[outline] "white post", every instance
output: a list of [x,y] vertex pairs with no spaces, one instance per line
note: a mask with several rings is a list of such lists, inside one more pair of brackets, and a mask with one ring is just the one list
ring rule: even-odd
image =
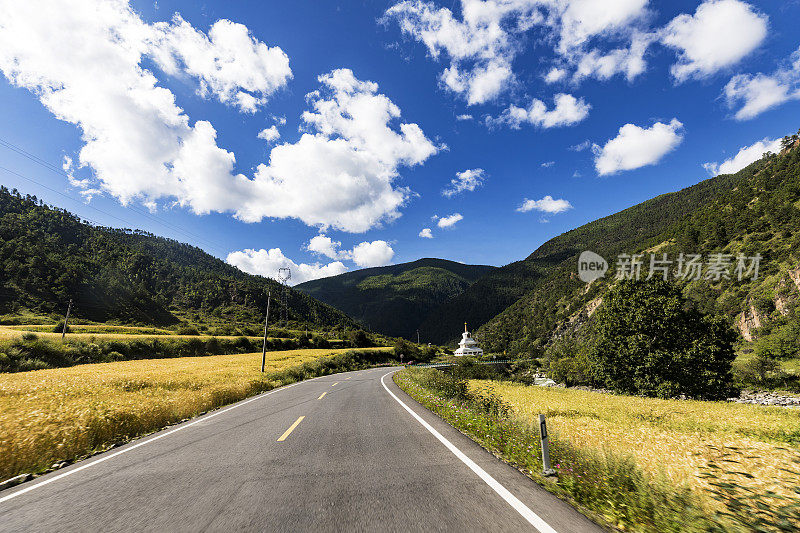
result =
[[539,416],[539,420],[541,443],[543,466],[543,475],[548,476],[552,476],[556,474],[555,470],[553,470],[550,463],[549,446],[549,437],[546,426],[545,415],[541,414]]

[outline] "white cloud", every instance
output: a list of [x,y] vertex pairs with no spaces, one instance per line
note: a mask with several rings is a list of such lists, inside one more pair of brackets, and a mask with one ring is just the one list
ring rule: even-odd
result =
[[694,15],[682,14],[676,17],[662,30],[661,41],[666,45],[679,50],[679,60],[670,70],[678,83],[692,77],[701,78],[738,62],[762,43],[767,34],[768,17],[755,11],[752,6],[739,0],[707,0],[698,6]]
[[164,71],[172,75],[185,73],[198,79],[200,83],[199,93],[204,97],[214,94],[221,102],[238,107],[240,111],[252,113],[265,103],[270,95],[285,85],[292,76],[288,56],[278,47],[270,47],[252,37],[246,26],[223,19],[216,22],[212,25],[207,35],[197,30],[177,13],[171,23],[159,22],[147,28],[151,33],[147,43],[152,47],[151,55]]
[[318,133],[305,133],[297,143],[279,145],[271,150],[269,165],[259,165],[253,184],[256,194],[239,209],[239,217],[247,221],[256,221],[264,217],[295,217],[310,225],[335,228],[352,232],[363,232],[385,220],[392,220],[400,217],[399,208],[407,201],[409,189],[393,187],[400,167],[420,164],[441,149],[427,139],[417,124],[401,123],[397,129],[391,124],[400,117],[400,109],[384,95],[377,93],[377,83],[358,80],[349,69],[340,69],[319,77],[323,89],[307,95],[312,110],[302,114],[305,124]]
[[568,72],[564,69],[553,67],[544,77],[546,83],[550,84],[558,82],[564,79]]
[[266,140],[267,142],[271,142],[275,141],[280,138],[280,134],[276,126],[274,125],[266,128],[259,132],[257,136],[260,139]]
[[734,76],[723,89],[729,107],[741,106],[736,112],[734,116],[737,120],[745,120],[753,118],[765,111],[778,106],[790,100],[800,99],[800,47],[790,56],[790,62],[787,66],[779,68],[773,73],[768,75],[761,73],[755,75],[743,74]]
[[471,192],[482,185],[485,177],[485,171],[480,168],[475,168],[456,173],[456,178],[451,179],[450,186],[442,191],[442,195],[448,197],[452,197],[462,192],[467,191]]
[[355,246],[350,250],[340,250],[341,242],[335,241],[324,235],[317,235],[311,239],[306,247],[311,252],[333,259],[344,259],[351,260],[361,267],[382,266],[388,264],[394,255],[394,250],[385,240],[365,241]]
[[591,106],[582,99],[577,99],[569,94],[560,93],[554,96],[555,107],[548,111],[546,104],[538,99],[533,99],[530,106],[526,109],[512,105],[502,113],[500,117],[488,120],[490,124],[499,123],[508,125],[513,128],[518,129],[523,124],[528,123],[538,127],[547,128],[573,125],[585,119],[588,115]]
[[742,147],[734,157],[727,159],[721,163],[706,163],[702,166],[713,176],[721,174],[731,174],[737,172],[752,163],[760,159],[765,152],[779,153],[781,149],[781,139],[771,139],[765,138],[749,146]]
[[252,178],[234,172],[235,155],[217,145],[217,133],[210,121],[191,121],[153,72],[143,66],[149,58],[166,71],[198,77],[202,90],[248,112],[288,77],[280,51],[253,40],[243,26],[223,21],[214,24],[208,38],[177,17],[171,23],[147,24],[124,1],[56,3],[33,0],[0,4],[0,69],[13,84],[31,90],[53,115],[80,128],[84,145],[77,156],[78,166],[93,169],[92,184],[126,204],[136,199],[154,209],[158,201],[172,199],[196,213],[230,212],[243,221],[256,222],[266,217],[298,219],[309,225],[361,232],[398,216],[411,191],[394,185],[400,167],[420,164],[441,148],[433,145],[415,123],[399,123],[400,110],[370,82],[358,81],[350,70],[341,69],[319,77],[321,89],[309,95],[310,111],[302,115],[307,131],[296,143],[285,143],[272,148],[268,163],[259,165]]
[[[627,41],[638,23],[645,18],[647,0],[575,0],[565,1],[543,0],[460,0],[461,18],[457,18],[451,9],[420,0],[406,0],[395,4],[386,11],[382,21],[396,21],[404,34],[424,44],[433,60],[439,60],[444,54],[450,60],[440,77],[443,86],[465,98],[469,105],[482,104],[493,100],[516,83],[512,63],[523,48],[524,34],[537,27],[543,31],[535,40],[553,43],[556,56],[567,64],[551,68],[544,78],[550,84],[567,77],[565,66],[576,64],[576,59],[584,55],[584,46],[594,39],[605,38]],[[644,70],[643,56],[648,40],[641,50],[632,44],[629,50],[618,49],[602,62],[597,49],[592,52],[594,63],[615,61],[615,72],[624,72],[629,78]],[[590,72],[580,75],[607,75],[609,65],[593,67]]]
[[652,35],[639,32],[633,32],[629,46],[615,49],[605,52],[595,49],[588,51],[578,51],[571,54],[570,61],[574,67],[575,71],[572,77],[573,82],[578,82],[585,78],[595,78],[601,80],[607,80],[617,74],[623,74],[628,81],[632,81],[646,70],[646,64],[644,56],[653,39]]
[[359,267],[370,267],[383,266],[390,263],[394,255],[394,250],[386,241],[380,240],[369,242],[363,242],[355,246],[351,252],[352,259]]
[[456,120],[459,121],[466,121],[473,120],[473,116],[470,114],[460,114],[456,116]]
[[332,259],[344,258],[342,254],[339,250],[341,242],[332,240],[332,239],[324,235],[317,235],[311,239],[306,247],[310,251],[325,256]]
[[591,148],[592,144],[590,140],[586,140],[577,144],[569,146],[568,149],[572,151],[580,152],[585,150]]
[[556,3],[566,6],[561,16],[561,33],[558,48],[563,54],[587,42],[592,37],[612,32],[624,30],[633,22],[645,16],[648,0],[605,0],[601,2],[593,0],[573,0],[568,2]]
[[462,221],[464,217],[459,213],[455,213],[449,216],[438,218],[437,224],[439,228],[449,228],[454,226],[457,222]]
[[550,214],[556,214],[561,213],[573,208],[570,202],[564,199],[554,199],[552,196],[548,195],[539,200],[524,199],[523,203],[515,210],[519,212],[528,212],[534,210]]
[[469,105],[480,104],[492,100],[509,87],[513,81],[511,63],[516,53],[506,22],[510,19],[523,18],[530,21],[542,21],[535,2],[502,0],[485,2],[472,0],[462,0],[462,19],[458,20],[448,8],[438,8],[434,3],[418,0],[408,0],[392,5],[385,13],[383,21],[397,20],[402,32],[424,44],[433,59],[438,59],[443,53],[450,57],[450,65],[442,73],[440,79],[445,87],[465,97]]
[[278,268],[291,268],[290,286],[312,280],[341,274],[348,271],[347,267],[339,261],[323,264],[316,263],[312,264],[296,263],[284,255],[280,248],[275,248],[268,250],[262,249],[258,250],[248,249],[229,253],[225,261],[248,273],[277,279]]
[[418,236],[422,238],[424,238],[433,239],[432,230],[429,228],[424,228],[419,232]]
[[543,162],[540,166],[544,168],[549,168],[555,165],[555,161],[548,161],[547,162]]
[[642,128],[633,124],[626,124],[619,129],[619,134],[614,138],[609,140],[602,148],[597,145],[592,145],[595,153],[595,166],[598,174],[603,175],[613,174],[622,170],[630,170],[657,163],[661,158],[679,145],[683,137],[680,131],[684,125],[675,118],[668,124],[657,122],[649,128]]

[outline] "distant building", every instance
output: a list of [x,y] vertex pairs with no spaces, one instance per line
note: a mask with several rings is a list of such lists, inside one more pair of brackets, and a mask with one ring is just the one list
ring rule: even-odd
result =
[[459,347],[454,353],[455,356],[483,356],[483,349],[479,348],[475,340],[473,340],[467,328],[467,324],[465,322],[465,329],[460,342],[459,343]]

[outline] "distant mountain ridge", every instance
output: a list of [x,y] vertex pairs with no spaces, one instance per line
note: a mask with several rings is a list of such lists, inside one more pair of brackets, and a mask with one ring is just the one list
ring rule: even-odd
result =
[[[370,329],[388,335],[416,340],[416,331],[420,322],[430,311],[443,302],[462,293],[478,279],[493,271],[496,267],[484,265],[469,265],[442,259],[424,258],[412,262],[364,269],[298,284],[295,288],[344,312]],[[430,340],[422,336],[421,341]]]
[[[239,322],[260,323],[264,320],[267,290],[277,295],[281,288],[275,280],[245,273],[196,247],[139,231],[103,227],[87,224],[74,214],[44,204],[34,196],[24,196],[5,187],[0,189],[0,314],[27,309],[45,313],[64,313],[70,299],[74,300],[73,315],[99,321],[115,320],[153,325],[169,325],[180,321],[200,319],[230,324]],[[288,300],[289,319],[297,324],[314,324],[322,326],[356,327],[355,322],[343,313],[300,292],[290,289]]]

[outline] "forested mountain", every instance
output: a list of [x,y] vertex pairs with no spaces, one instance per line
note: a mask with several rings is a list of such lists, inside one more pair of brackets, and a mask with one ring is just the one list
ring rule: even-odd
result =
[[426,258],[412,262],[381,267],[369,268],[303,283],[294,287],[343,311],[371,329],[384,334],[416,340],[416,331],[420,321],[428,312],[444,301],[460,294],[477,279],[493,271],[496,267],[481,265],[467,265],[447,260]]
[[[192,321],[262,322],[266,306],[266,293],[278,294],[280,287],[274,280],[247,274],[193,246],[139,231],[93,226],[67,211],[47,206],[36,198],[0,186],[0,314],[27,309],[45,313],[64,312],[70,299],[74,300],[73,315],[99,321],[113,320],[160,325],[176,323],[183,318]],[[341,312],[298,291],[290,290],[288,299],[289,319],[298,323],[314,323],[329,327],[338,326],[355,327],[355,323]]]
[[[797,352],[800,346],[800,230],[800,152],[796,135],[785,139],[782,154],[770,154],[733,175],[722,175],[675,193],[664,195],[616,214],[583,226],[547,242],[524,262],[551,264],[548,274],[534,281],[535,286],[522,297],[480,328],[477,335],[490,350],[540,354],[557,329],[586,317],[598,304],[614,278],[614,264],[619,253],[645,253],[643,272],[647,273],[650,253],[666,254],[674,260],[680,252],[701,254],[706,262],[716,253],[726,254],[730,260],[740,254],[750,257],[761,254],[758,279],[738,279],[732,269],[729,278],[679,281],[685,294],[705,311],[723,315],[738,329],[744,340],[760,339],[776,345],[776,349]],[[604,277],[588,286],[577,278],[577,255],[584,250],[591,250],[606,258],[612,270]]]
[[[453,331],[459,331],[459,325],[466,321],[477,329],[523,297],[541,287],[542,303],[546,308],[557,301],[565,288],[558,285],[564,281],[563,276],[552,278],[558,270],[568,274],[576,271],[577,256],[584,250],[591,250],[606,257],[656,242],[665,228],[681,220],[721,192],[731,189],[737,180],[737,176],[719,176],[702,182],[686,189],[657,197],[610,216],[597,220],[565,233],[546,242],[525,259],[499,268],[473,284],[468,291],[444,303],[428,315],[420,328],[424,335],[442,343],[454,340]],[[514,339],[519,339],[520,330],[508,330],[509,339],[496,345],[506,347]],[[523,335],[527,336],[530,325],[526,324]],[[544,329],[549,329],[552,324],[541,324]],[[546,314],[541,320],[550,320]],[[575,281],[568,286],[575,287]]]

